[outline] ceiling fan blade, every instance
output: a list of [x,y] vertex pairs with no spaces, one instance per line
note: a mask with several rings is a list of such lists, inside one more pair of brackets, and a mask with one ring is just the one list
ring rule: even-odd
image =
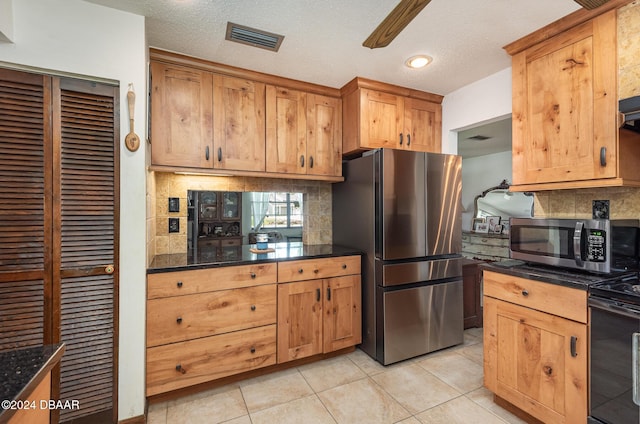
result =
[[608,2],[610,0],[573,0],[584,8],[589,10],[594,9]]
[[384,20],[380,24],[363,43],[362,45],[371,49],[384,47],[391,43],[391,42],[431,0],[401,0],[400,2]]

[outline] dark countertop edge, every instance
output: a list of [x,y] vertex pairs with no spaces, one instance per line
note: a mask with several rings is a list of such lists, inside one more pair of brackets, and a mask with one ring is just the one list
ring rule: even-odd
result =
[[[44,378],[60,361],[64,353],[65,349],[64,343],[60,343],[52,355],[47,360],[38,371],[22,389],[15,395],[14,399],[9,400],[26,400],[36,387],[41,383]],[[17,409],[0,409],[0,423],[5,423],[14,415]]]
[[560,271],[548,270],[547,271],[543,268],[533,268],[525,264],[521,265],[505,266],[496,265],[495,263],[486,262],[478,265],[484,269],[495,272],[532,280],[588,291],[590,286],[598,280],[602,280],[608,278],[605,276],[600,277],[593,275],[587,275],[569,271],[563,274]]
[[364,252],[355,248],[339,245],[307,245],[310,246],[331,246],[331,253],[322,253],[306,254],[290,257],[240,260],[222,261],[198,264],[169,266],[154,268],[147,268],[147,274],[152,274],[179,271],[193,270],[215,268],[231,266],[252,265],[267,263],[273,263],[307,259],[349,256],[364,255]]

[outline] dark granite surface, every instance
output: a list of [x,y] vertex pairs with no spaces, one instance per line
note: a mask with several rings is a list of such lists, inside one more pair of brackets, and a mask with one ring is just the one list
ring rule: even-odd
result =
[[[4,352],[0,352],[0,400],[24,400],[42,378],[60,359],[64,350],[63,344],[54,344],[13,350]],[[0,411],[0,417],[6,412],[3,407]],[[13,410],[7,410],[8,414]]]
[[517,260],[507,260],[505,261],[486,263],[480,265],[485,269],[492,271],[515,276],[579,289],[586,290],[593,284],[626,275],[635,274],[634,272],[625,271],[606,274],[598,274],[581,271],[535,264],[530,264]]
[[254,253],[249,250],[256,245],[246,245],[219,249],[209,247],[199,250],[197,254],[191,250],[183,254],[168,254],[155,256],[146,273],[155,273],[226,266],[242,265],[269,262],[277,262],[290,260],[357,255],[363,253],[359,250],[343,246],[333,245],[307,245],[300,242],[282,242],[267,244],[275,251],[267,253]]

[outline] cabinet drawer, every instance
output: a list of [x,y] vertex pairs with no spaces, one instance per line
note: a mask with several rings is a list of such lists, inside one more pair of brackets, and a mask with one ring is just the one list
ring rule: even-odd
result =
[[576,321],[587,324],[587,291],[513,276],[484,270],[483,277],[483,287],[484,295],[492,297]]
[[242,244],[242,239],[240,238],[223,238],[220,240],[220,244],[222,247],[229,246],[241,246]]
[[152,274],[148,274],[147,298],[150,299],[215,291],[266,284],[275,283],[277,276],[277,263],[272,263],[262,264],[224,267]]
[[361,257],[357,255],[355,256],[349,256],[291,261],[282,262],[278,263],[278,282],[287,282],[318,279],[345,275],[360,274],[361,270]]
[[165,298],[152,299],[147,302],[147,347],[155,346],[267,325],[276,323],[277,284],[252,287]]
[[146,388],[147,397],[161,393],[221,378],[227,376],[275,364],[276,360],[276,324],[266,326],[157,347],[147,349],[146,368],[147,373]]

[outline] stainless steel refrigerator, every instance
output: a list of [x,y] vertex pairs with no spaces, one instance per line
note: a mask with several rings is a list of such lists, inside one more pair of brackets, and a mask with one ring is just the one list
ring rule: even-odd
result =
[[363,340],[360,348],[381,363],[385,365],[458,344],[463,341],[463,307],[461,239],[461,157],[455,155],[435,154],[386,149],[378,149],[343,163],[344,182],[333,185],[333,243],[359,248],[364,252],[362,272],[363,314]]

